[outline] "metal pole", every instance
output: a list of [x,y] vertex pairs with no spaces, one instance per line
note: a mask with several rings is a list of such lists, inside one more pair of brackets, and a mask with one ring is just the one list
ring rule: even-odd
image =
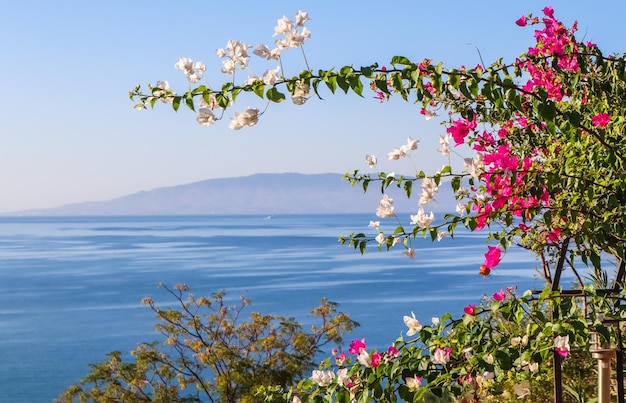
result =
[[598,360],[597,368],[598,374],[598,403],[611,403],[611,361],[615,356],[615,349],[600,349],[592,352],[592,357]]
[[555,351],[553,351],[553,359],[554,391],[554,403],[562,403],[563,401],[562,381],[561,366],[561,356]]
[[624,388],[623,365],[623,352],[621,348],[617,351],[616,360],[617,383],[618,397],[618,403],[624,403]]

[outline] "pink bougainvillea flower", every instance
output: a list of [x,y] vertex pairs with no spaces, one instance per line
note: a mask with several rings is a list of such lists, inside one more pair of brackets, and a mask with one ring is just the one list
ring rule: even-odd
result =
[[457,146],[463,143],[466,137],[470,131],[476,128],[476,116],[474,116],[474,120],[470,121],[466,119],[460,118],[453,122],[452,126],[446,129],[446,132],[451,135],[455,142]]
[[553,242],[556,243],[559,241],[560,233],[561,235],[561,229],[559,228],[554,228],[553,230],[548,233],[548,239]]
[[559,355],[563,357],[567,357],[570,350],[569,339],[569,335],[565,335],[567,336],[557,336],[555,337],[554,346],[556,351]]
[[498,301],[502,301],[505,299],[506,295],[506,293],[505,292],[501,290],[501,291],[494,293],[493,296],[494,300]]
[[501,257],[501,251],[499,247],[492,246],[488,246],[488,250],[485,254],[485,261],[484,265],[488,267],[488,268],[492,268],[499,264]]
[[431,362],[436,365],[441,364],[442,365],[447,363],[450,359],[450,355],[452,351],[452,347],[445,350],[441,348],[437,348],[433,354],[431,358]]
[[366,349],[365,339],[360,339],[362,340],[353,340],[350,344],[349,349],[349,353],[358,355],[361,351]]
[[527,25],[527,19],[525,15],[522,15],[519,19],[514,22],[519,26],[522,27]]
[[397,357],[399,353],[398,349],[394,346],[393,345],[389,347],[387,351],[387,354],[392,356]]
[[371,355],[371,366],[375,368],[379,366],[380,362],[381,362],[382,356],[380,353],[376,352]]
[[550,18],[554,18],[554,10],[552,6],[547,6],[542,9],[544,10],[542,10],[545,15]]
[[464,312],[469,315],[472,316],[474,316],[476,313],[475,306],[474,304],[470,304],[464,308]]
[[599,127],[604,128],[607,126],[611,119],[609,115],[605,113],[599,113],[592,117],[592,124]]

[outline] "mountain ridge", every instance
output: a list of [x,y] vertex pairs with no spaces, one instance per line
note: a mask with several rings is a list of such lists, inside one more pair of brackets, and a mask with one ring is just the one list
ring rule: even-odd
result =
[[[377,186],[372,184],[366,194],[360,185],[353,187],[343,178],[343,174],[332,173],[312,174],[290,173],[260,173],[247,176],[211,179],[139,192],[105,201],[89,201],[64,205],[59,207],[27,210],[3,214],[8,215],[39,216],[137,215],[216,215],[239,214],[313,214],[336,213],[374,213],[382,194]],[[396,211],[406,211],[413,212],[417,210],[416,201],[407,200],[393,184],[385,191],[396,199]]]

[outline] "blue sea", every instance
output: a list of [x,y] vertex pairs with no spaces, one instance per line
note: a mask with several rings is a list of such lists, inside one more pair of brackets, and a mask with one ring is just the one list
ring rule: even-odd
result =
[[242,295],[253,300],[248,312],[254,311],[292,316],[305,323],[311,320],[308,313],[324,297],[339,304],[339,309],[361,324],[346,340],[365,338],[369,348],[385,348],[405,330],[402,317],[413,312],[424,323],[446,312],[460,317],[463,307],[510,285],[518,285],[521,290],[541,287],[534,256],[523,251],[509,250],[497,270],[487,279],[477,274],[486,250],[484,233],[458,233],[439,242],[421,239],[411,241],[418,254],[414,261],[403,255],[400,248],[384,253],[373,247],[364,255],[338,242],[339,235],[372,231],[367,224],[376,217],[366,214],[334,215],[236,216],[80,217],[0,217],[0,402],[51,402],[68,386],[88,373],[90,363],[105,361],[105,353],[116,350],[128,353],[139,343],[160,340],[152,328],[156,322],[152,311],[139,303],[143,297],[151,296],[159,306],[172,306],[174,299],[156,285],[186,283],[195,296],[207,295],[222,289],[235,304]]

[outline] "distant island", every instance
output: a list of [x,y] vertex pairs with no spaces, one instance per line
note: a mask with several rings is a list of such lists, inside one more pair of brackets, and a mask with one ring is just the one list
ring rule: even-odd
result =
[[[66,205],[54,208],[26,210],[3,215],[44,216],[152,215],[217,215],[240,214],[261,214],[265,215],[288,214],[374,213],[382,194],[379,187],[373,184],[365,194],[360,185],[352,187],[348,181],[342,180],[343,174],[260,173],[248,176],[214,179],[140,192],[106,201],[91,201]],[[396,212],[417,212],[417,200],[408,200],[393,184],[387,193],[396,200]],[[444,198],[448,209],[454,209],[449,190]]]

